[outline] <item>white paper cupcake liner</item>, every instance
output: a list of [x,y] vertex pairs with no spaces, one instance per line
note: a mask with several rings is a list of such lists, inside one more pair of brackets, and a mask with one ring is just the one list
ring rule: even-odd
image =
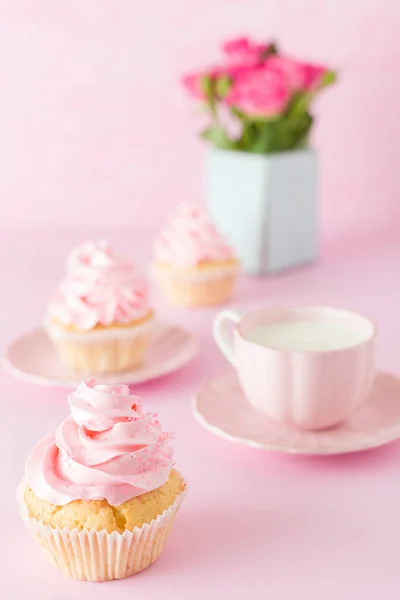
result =
[[192,271],[173,269],[165,269],[154,267],[154,277],[158,284],[161,291],[164,296],[172,305],[190,307],[196,307],[217,305],[226,302],[232,295],[236,279],[236,275],[239,268],[237,264],[228,266],[202,269],[192,272]]
[[185,488],[168,508],[149,524],[144,524],[141,528],[135,527],[133,531],[116,532],[108,533],[104,530],[100,531],[92,531],[63,528],[53,528],[33,518],[29,518],[24,500],[25,480],[17,488],[17,499],[22,517],[29,530],[40,546],[45,557],[64,574],[74,579],[89,581],[105,581],[124,578],[135,574],[149,567],[161,554],[170,530],[175,515],[187,492],[187,486],[185,481]]
[[138,367],[143,363],[155,324],[155,319],[151,318],[143,323],[126,327],[113,327],[91,331],[77,332],[67,330],[53,323],[49,319],[45,320],[44,325],[46,332],[54,344],[62,361],[81,372],[93,374],[102,373],[114,373]]

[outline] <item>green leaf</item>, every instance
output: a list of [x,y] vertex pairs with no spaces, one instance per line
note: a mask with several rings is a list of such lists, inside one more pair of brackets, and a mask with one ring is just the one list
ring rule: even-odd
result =
[[313,121],[312,117],[309,113],[305,113],[298,118],[287,118],[282,121],[279,140],[280,150],[290,150],[304,147],[307,143],[309,134]]
[[216,114],[216,106],[215,87],[215,83],[211,77],[205,74],[201,79],[201,87],[206,99],[207,104],[213,114]]
[[223,75],[216,80],[215,87],[215,91],[218,98],[224,98],[227,94],[231,88],[232,82],[229,76],[225,75]]
[[204,139],[210,142],[218,148],[225,149],[233,149],[237,147],[236,142],[230,139],[222,128],[214,126],[210,126],[212,127],[207,128],[201,132],[200,136]]
[[312,117],[305,111],[299,118],[292,118],[285,115],[274,121],[265,120],[263,121],[258,120],[249,122],[244,129],[240,142],[240,149],[249,152],[265,154],[275,152],[280,152],[304,147],[307,145],[309,133],[312,125]]
[[[278,114],[278,115],[269,116],[261,115],[255,115],[251,117],[251,121],[254,123],[272,123],[277,121],[281,119],[282,115]],[[247,121],[250,117],[246,117]]]
[[323,76],[319,88],[325,87],[331,85],[337,81],[337,73],[334,71],[326,71]]
[[231,110],[232,114],[241,121],[246,122],[248,121],[248,116],[244,113],[235,107],[233,106],[232,105]]
[[312,95],[302,92],[295,92],[292,97],[286,109],[285,114],[286,118],[298,118],[303,116],[307,111]]
[[242,132],[240,137],[237,143],[238,146],[241,150],[248,151],[254,141],[255,130],[254,129],[254,124],[246,118],[242,122]]
[[274,145],[274,139],[276,135],[276,123],[270,122],[260,122],[256,125],[255,129],[254,142],[249,146],[249,151],[255,153],[266,153],[271,152]]
[[203,92],[207,98],[211,95],[212,95],[212,81],[210,76],[206,75],[203,75],[201,79],[201,87]]
[[313,123],[313,119],[310,114],[308,121],[303,123],[302,130],[298,131],[298,135],[297,139],[293,144],[291,149],[298,149],[307,147],[309,141],[309,137],[311,129]]

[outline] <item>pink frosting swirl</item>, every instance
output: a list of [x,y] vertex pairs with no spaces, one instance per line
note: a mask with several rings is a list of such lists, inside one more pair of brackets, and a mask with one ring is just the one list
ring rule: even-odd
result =
[[67,260],[66,276],[61,282],[48,308],[49,316],[59,322],[66,325],[74,325],[83,330],[89,330],[99,324],[106,326],[116,323],[125,324],[144,318],[150,311],[147,296],[147,284],[130,261],[114,254],[110,245],[104,241],[98,242],[88,242],[74,249]]
[[215,226],[205,208],[197,205],[181,204],[172,216],[156,242],[154,252],[154,258],[157,263],[169,264],[179,268],[193,267],[208,262],[221,262],[235,258],[234,251]]
[[88,500],[106,499],[111,505],[118,505],[132,498],[159,487],[167,481],[173,463],[171,443],[172,435],[163,432],[155,414],[142,412],[138,397],[129,395],[129,387],[125,385],[106,386],[96,384],[95,379],[89,379],[68,396],[71,413],[52,434],[47,435],[34,447],[27,459],[25,474],[27,482],[37,496],[56,505],[63,505],[77,499]]

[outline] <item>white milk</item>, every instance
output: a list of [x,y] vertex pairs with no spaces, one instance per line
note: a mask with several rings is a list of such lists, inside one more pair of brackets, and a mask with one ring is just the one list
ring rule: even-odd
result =
[[362,334],[355,327],[335,319],[328,320],[301,320],[285,321],[267,324],[255,329],[245,336],[246,338],[261,345],[275,349],[301,351],[326,351],[349,347],[357,344],[368,337],[367,333]]

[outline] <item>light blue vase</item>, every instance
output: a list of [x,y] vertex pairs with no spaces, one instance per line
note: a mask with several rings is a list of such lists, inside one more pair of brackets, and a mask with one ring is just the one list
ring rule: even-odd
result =
[[312,262],[317,256],[317,157],[313,150],[307,149],[266,155],[214,149],[207,155],[205,169],[205,196],[207,205],[215,222],[235,247],[245,272],[255,274],[262,274],[295,267]]

